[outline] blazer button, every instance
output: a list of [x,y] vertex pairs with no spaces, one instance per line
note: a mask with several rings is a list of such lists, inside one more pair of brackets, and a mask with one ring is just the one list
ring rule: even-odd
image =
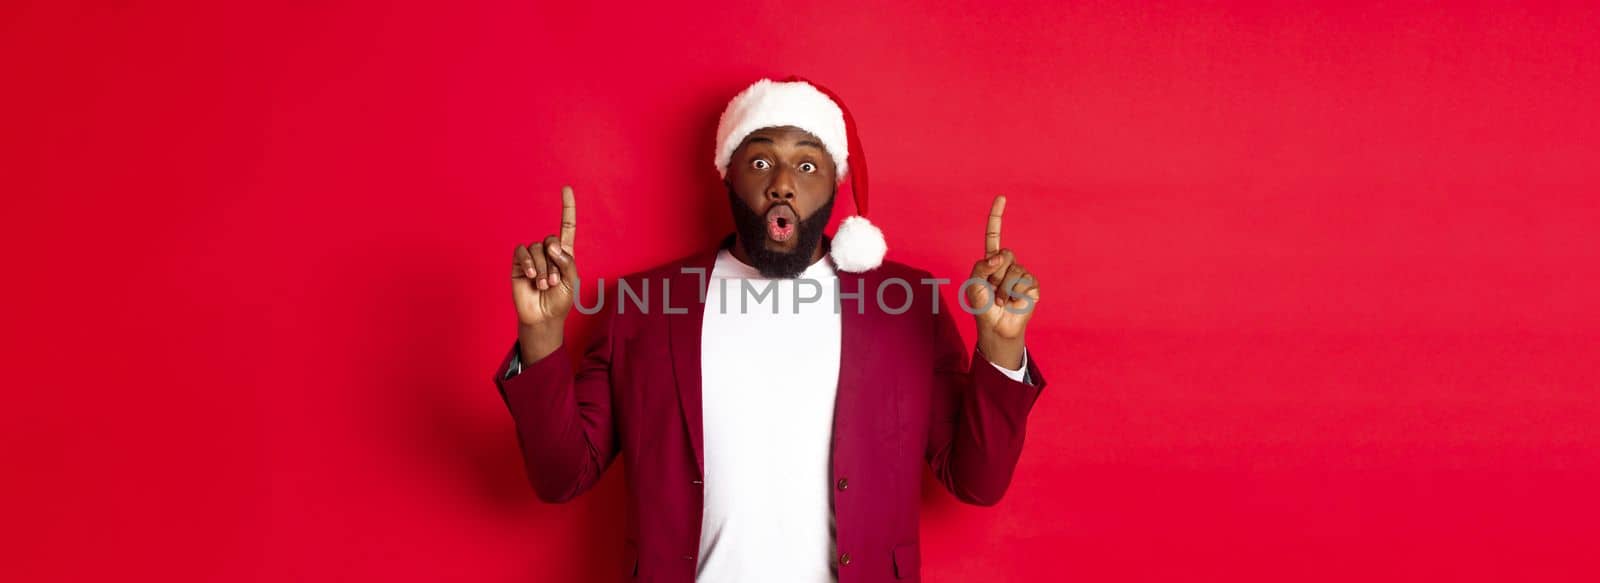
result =
[[837,481],[836,487],[839,491],[843,491],[848,489],[849,483],[847,478],[842,478]]
[[849,565],[851,562],[851,557],[849,553],[842,553],[839,558],[840,565]]

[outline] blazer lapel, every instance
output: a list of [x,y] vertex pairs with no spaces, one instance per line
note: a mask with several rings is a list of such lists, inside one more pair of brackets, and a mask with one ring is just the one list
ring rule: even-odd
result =
[[684,273],[682,269],[668,277],[670,304],[663,307],[684,312],[666,314],[669,330],[669,349],[684,422],[700,475],[704,477],[702,390],[701,359],[703,317],[705,308],[704,299],[710,273],[720,248],[694,256],[681,264],[683,268],[701,271]]
[[870,376],[878,351],[877,343],[873,342],[871,332],[876,314],[874,302],[877,282],[870,276],[873,272],[853,273],[837,271],[840,282],[839,293],[855,294],[859,290],[859,297],[841,301],[839,305],[841,320],[841,336],[838,386],[836,390],[833,425],[832,460],[836,472],[841,472],[853,462],[845,458],[852,450],[849,429],[862,427],[860,402],[870,388]]

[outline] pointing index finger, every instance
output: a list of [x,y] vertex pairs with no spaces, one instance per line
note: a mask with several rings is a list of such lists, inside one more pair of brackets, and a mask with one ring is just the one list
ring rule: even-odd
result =
[[992,204],[987,224],[985,245],[986,255],[996,253],[1001,249],[1000,236],[1002,215],[1004,211],[1006,200],[1005,195],[997,195]]
[[562,215],[560,233],[560,242],[565,249],[571,250],[574,246],[576,222],[575,199],[573,189],[569,186],[562,186]]

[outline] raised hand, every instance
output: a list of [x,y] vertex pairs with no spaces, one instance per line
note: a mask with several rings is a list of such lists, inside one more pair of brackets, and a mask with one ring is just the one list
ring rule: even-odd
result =
[[1002,218],[1006,203],[1004,195],[997,195],[989,212],[985,240],[985,256],[974,264],[971,277],[987,281],[992,288],[976,284],[965,286],[967,303],[975,311],[981,310],[976,315],[979,350],[994,363],[1013,369],[1021,368],[1026,325],[1033,315],[1039,296],[1038,282],[1029,271],[1017,262],[1013,252],[1001,246],[1000,238]]
[[516,247],[511,277],[524,361],[537,360],[560,346],[565,319],[573,304],[578,277],[573,256],[576,221],[574,192],[569,186],[562,189],[562,210],[559,236],[551,234],[538,241]]

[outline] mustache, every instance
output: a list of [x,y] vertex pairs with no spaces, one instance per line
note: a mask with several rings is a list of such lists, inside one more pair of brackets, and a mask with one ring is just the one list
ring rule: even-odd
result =
[[[785,201],[774,201],[759,209],[750,209],[758,216],[764,217],[774,209],[781,206],[788,207],[790,211],[794,213],[798,220],[802,222],[810,218],[810,215],[802,215],[799,211],[791,202]],[[813,210],[813,215],[816,213]]]
[[815,218],[830,216],[834,200],[831,196],[829,201],[809,214],[802,214],[798,208],[790,201],[773,201],[759,208],[751,207],[734,196],[736,215],[743,215],[746,219],[765,221],[765,217],[774,209],[780,207],[787,207],[794,214],[797,226],[821,228],[826,224],[817,224]]

